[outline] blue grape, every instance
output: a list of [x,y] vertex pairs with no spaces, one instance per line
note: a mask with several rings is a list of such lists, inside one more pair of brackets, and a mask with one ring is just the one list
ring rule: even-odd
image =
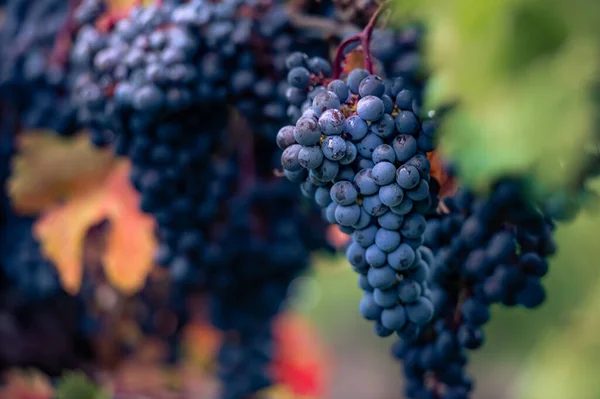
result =
[[337,203],[333,202],[327,206],[325,216],[326,214],[326,220],[331,224],[336,224],[337,222],[335,216],[335,212],[337,207],[338,207]]
[[544,288],[537,277],[527,277],[524,285],[518,293],[517,292],[516,299],[517,303],[527,308],[534,308],[538,306],[544,302],[546,294]]
[[363,139],[367,135],[369,128],[368,124],[361,118],[357,115],[353,115],[346,119],[345,124],[345,132],[348,133],[353,141],[359,141]]
[[420,201],[426,199],[429,195],[429,185],[426,180],[422,179],[421,179],[418,185],[412,189],[407,191],[406,194],[411,200],[416,201]]
[[409,90],[404,89],[399,92],[396,97],[396,106],[401,110],[412,111],[413,107],[414,96],[412,92]]
[[365,258],[368,264],[373,267],[378,268],[384,266],[386,263],[386,255],[377,245],[373,244],[367,248],[365,254]]
[[480,300],[473,297],[470,297],[464,301],[461,307],[461,312],[464,319],[467,323],[478,326],[482,325],[488,322],[490,318],[490,313],[488,305]]
[[397,288],[397,294],[399,298],[403,303],[408,304],[416,302],[421,295],[422,291],[421,285],[417,281],[410,279],[405,279],[400,281]]
[[403,202],[404,198],[404,192],[400,186],[395,183],[391,183],[391,184],[384,186],[379,189],[379,198],[383,204],[389,207],[394,207],[398,206]]
[[344,165],[348,165],[352,163],[356,158],[358,154],[358,151],[356,147],[352,142],[348,141],[347,140],[345,144],[346,146],[346,152],[345,156],[341,159],[339,160],[340,164]]
[[293,172],[288,170],[284,170],[284,173],[287,179],[293,182],[301,183],[302,182],[306,180],[307,174],[306,170],[301,170]]
[[383,144],[383,139],[373,133],[369,133],[358,143],[357,148],[359,154],[363,157],[368,159],[372,159],[372,154],[377,147]]
[[390,114],[392,113],[394,109],[394,105],[393,101],[389,96],[384,94],[381,98],[384,104],[384,111],[386,114]]
[[365,319],[370,320],[379,320],[380,316],[383,309],[376,304],[373,294],[369,292],[365,292],[360,302],[359,306],[359,310],[361,314]]
[[487,257],[494,263],[501,263],[509,260],[510,256],[515,253],[516,247],[515,238],[513,234],[507,231],[502,231],[494,234],[490,239],[487,246],[486,253]]
[[390,266],[395,269],[401,271],[409,269],[415,261],[416,257],[415,251],[411,247],[404,243],[402,243],[394,250],[387,255],[387,261]]
[[319,57],[313,57],[308,59],[306,63],[307,66],[312,73],[316,75],[320,75],[326,77],[331,75],[332,71],[331,65],[328,61],[323,58]]
[[324,159],[320,166],[316,169],[310,171],[311,174],[312,172],[315,176],[317,178],[324,182],[331,181],[335,178],[339,171],[339,165],[337,162],[331,161],[327,159]]
[[365,210],[369,215],[377,217],[382,215],[390,209],[382,203],[378,195],[367,196],[363,197],[363,206]]
[[342,112],[337,109],[329,109],[324,111],[319,118],[318,123],[323,133],[328,136],[337,135],[341,134],[345,125],[345,118]]
[[372,170],[372,175],[373,179],[379,186],[383,186],[387,185],[391,183],[395,180],[396,171],[396,167],[390,162],[385,161],[376,164]]
[[425,179],[429,176],[431,170],[431,166],[430,162],[426,156],[422,154],[417,154],[410,158],[406,163],[408,165],[414,166],[418,171],[421,177]]
[[339,136],[330,136],[325,138],[321,145],[322,152],[324,157],[332,161],[338,161],[342,159],[346,154],[346,143],[344,139]]
[[390,308],[396,305],[398,301],[398,291],[392,288],[385,290],[378,289],[374,289],[373,293],[375,302],[382,308]]
[[401,188],[408,190],[415,188],[419,184],[420,180],[420,175],[418,170],[414,166],[406,164],[397,169],[396,177],[396,181]]
[[364,97],[371,96],[380,97],[384,94],[385,90],[384,84],[382,79],[375,75],[369,75],[362,80],[359,85],[358,90],[359,95],[364,98]]
[[328,84],[327,89],[330,91],[334,92],[342,103],[346,101],[348,98],[350,94],[349,89],[345,82],[341,80],[333,80]]
[[479,327],[473,326],[466,324],[462,324],[459,329],[457,333],[457,337],[460,345],[466,348],[471,350],[479,348],[483,343],[484,339],[483,330]]
[[355,177],[355,174],[351,167],[344,167],[339,169],[341,170],[338,173],[338,174],[334,180],[334,182],[343,181],[353,181]]
[[358,101],[356,109],[358,116],[367,121],[376,121],[382,117],[384,113],[385,108],[383,102],[380,98],[373,96],[367,96],[362,98]]
[[373,267],[368,270],[367,276],[369,284],[374,288],[385,289],[391,288],[397,281],[395,271],[389,266],[385,265],[385,266],[377,268]]
[[331,110],[333,109],[338,110],[341,106],[340,100],[335,93],[324,89],[317,94],[316,94],[312,103],[312,110],[315,112],[316,116],[320,118],[323,113],[327,110]]
[[278,131],[276,139],[277,144],[280,149],[284,150],[288,147],[296,143],[294,136],[294,126],[285,126]]
[[377,193],[380,189],[375,181],[372,176],[372,169],[363,169],[356,174],[354,181],[355,186],[356,186],[359,193],[364,196],[368,196]]
[[395,120],[396,128],[400,134],[415,135],[419,132],[420,128],[419,122],[416,116],[413,112],[409,111],[401,111],[396,115]]
[[414,213],[409,213],[404,217],[404,221],[400,231],[403,237],[410,239],[415,239],[420,238],[424,234],[426,227],[426,222],[425,218],[422,214]]
[[368,279],[366,275],[361,275],[363,274],[359,275],[358,282],[359,288],[367,292],[374,292],[374,288],[368,283]]
[[400,245],[401,239],[400,233],[382,228],[377,231],[375,240],[376,246],[380,249],[385,252],[391,252],[397,248]]
[[350,264],[358,268],[363,268],[367,266],[367,262],[365,258],[365,249],[356,243],[352,242],[348,247],[346,251],[346,257]]
[[412,322],[418,325],[423,325],[430,321],[433,317],[434,311],[433,305],[430,300],[421,296],[416,301],[405,306],[407,318]]
[[298,144],[293,144],[285,149],[282,154],[281,159],[281,163],[284,169],[293,172],[301,170],[302,166],[300,164],[298,160],[298,155],[302,147]]
[[394,134],[395,130],[394,120],[391,115],[387,114],[383,114],[381,118],[375,122],[372,123],[370,127],[370,131],[380,137],[385,138],[389,138]]
[[329,194],[329,189],[326,187],[318,187],[316,191],[315,192],[315,200],[318,205],[323,208],[328,206],[331,202],[332,200]]
[[414,137],[407,135],[397,135],[392,144],[395,154],[396,160],[403,163],[409,160],[416,154],[417,150],[417,143]]
[[364,69],[354,69],[348,74],[347,84],[351,92],[355,94],[359,94],[359,85],[363,79],[370,75],[368,71]]
[[322,164],[323,160],[323,152],[319,146],[305,146],[300,149],[298,156],[298,161],[303,168],[310,169],[316,169]]
[[371,169],[373,168],[375,164],[374,163],[371,159],[361,158],[358,162],[358,169],[360,170],[367,169]]
[[381,322],[383,326],[389,329],[394,331],[399,330],[406,324],[407,318],[410,319],[410,316],[408,316],[408,313],[402,305],[399,304],[394,307],[389,309],[384,309],[381,313]]
[[352,205],[346,206],[338,205],[335,211],[335,218],[338,224],[342,226],[347,226],[349,227],[354,225],[360,220],[361,210],[359,206],[355,204]]
[[375,225],[372,224],[367,227],[363,229],[356,230],[353,234],[353,238],[355,242],[362,246],[363,248],[367,248],[375,243],[375,235],[378,229]]
[[295,129],[293,129],[293,135],[297,143],[305,146],[309,146],[314,145],[318,143],[321,136],[321,132],[318,124],[316,120],[310,117],[301,117],[296,123]]
[[403,215],[398,215],[388,210],[384,215],[378,217],[377,221],[380,226],[388,230],[399,230],[401,226],[403,221]]
[[306,99],[307,98],[304,90],[300,89],[296,87],[287,87],[285,95],[286,99],[290,105],[295,107],[298,111],[296,112],[300,112],[299,108]]
[[352,204],[356,202],[358,194],[353,184],[347,181],[341,181],[334,184],[331,188],[330,192],[328,192],[330,199],[341,205],[347,206]]
[[306,89],[310,82],[311,77],[310,76],[310,72],[306,68],[302,66],[298,66],[291,69],[288,73],[288,83],[292,86],[301,89]]
[[372,217],[361,207],[361,214],[358,222],[352,226],[355,229],[363,229],[370,225],[372,221]]
[[393,149],[390,145],[386,144],[382,144],[375,148],[372,154],[372,159],[375,164],[384,161],[395,163],[396,159],[395,157],[395,153]]

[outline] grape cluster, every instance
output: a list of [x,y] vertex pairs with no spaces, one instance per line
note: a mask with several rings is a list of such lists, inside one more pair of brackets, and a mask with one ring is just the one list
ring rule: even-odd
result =
[[343,232],[353,236],[346,253],[348,261],[360,275],[360,286],[365,292],[359,308],[364,318],[375,321],[375,331],[380,336],[426,324],[432,318],[434,310],[427,284],[429,266],[422,256],[423,235],[426,227],[425,214],[431,210],[434,187],[430,188],[430,163],[425,152],[432,151],[435,128],[434,120],[421,120],[416,113],[416,98],[400,78],[385,81],[363,69],[356,69],[349,73],[346,80],[330,79],[326,85],[318,84],[331,73],[331,66],[320,59],[311,59],[299,52],[288,57],[288,81],[294,89],[293,105],[302,106],[302,115],[295,124],[283,127],[277,135],[277,143],[283,150],[281,163],[289,180],[301,183],[303,194],[316,201],[328,222],[339,225]]
[[[327,247],[323,221],[309,222],[317,212],[300,204],[298,186],[273,178],[273,161],[279,151],[274,142],[273,127],[286,120],[284,92],[270,74],[283,66],[265,65],[262,55],[269,60],[291,47],[286,16],[278,6],[268,7],[258,2],[235,0],[217,2],[196,0],[185,3],[135,8],[111,30],[103,32],[90,25],[82,28],[70,55],[81,72],[74,94],[80,104],[79,117],[83,124],[91,128],[93,141],[100,146],[113,141],[117,152],[128,156],[133,163],[131,180],[141,195],[140,209],[153,215],[157,222],[160,245],[156,255],[157,263],[169,268],[173,283],[182,291],[208,293],[213,324],[227,333],[220,358],[224,398],[242,398],[270,384],[270,353],[259,351],[258,346],[271,345],[270,324],[283,305],[289,284],[300,273],[307,269],[310,251]],[[250,123],[241,125],[232,115],[233,107]],[[262,23],[267,17],[273,24]]]
[[430,219],[427,226],[425,244],[433,250],[428,256],[433,264],[430,277],[431,296],[435,306],[435,319],[415,334],[401,334],[393,349],[394,356],[403,361],[408,384],[405,392],[409,398],[439,398],[450,399],[467,398],[473,384],[464,371],[467,360],[467,350],[478,349],[484,342],[483,325],[490,320],[490,305],[496,303],[511,306],[537,307],[545,300],[545,292],[540,280],[548,271],[547,257],[554,253],[555,247],[552,237],[553,225],[526,196],[522,183],[512,180],[505,180],[498,183],[488,197],[480,197],[462,188],[444,203],[450,212]]
[[61,0],[48,0],[31,2],[26,0],[9,0],[3,9],[3,21],[0,27],[0,107],[4,115],[11,115],[18,120],[21,128],[48,128],[60,134],[69,135],[77,130],[77,125],[74,106],[71,102],[68,94],[71,81],[67,61],[63,56],[62,48],[70,39],[69,3]]

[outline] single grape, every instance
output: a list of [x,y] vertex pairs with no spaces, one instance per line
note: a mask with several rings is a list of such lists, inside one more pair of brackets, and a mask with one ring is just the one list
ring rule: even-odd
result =
[[400,186],[395,183],[391,183],[391,184],[384,186],[379,189],[379,195],[378,193],[380,199],[383,204],[389,207],[395,207],[400,205],[404,199],[404,192]]
[[398,291],[392,288],[385,290],[378,289],[374,289],[373,293],[375,302],[382,308],[390,308],[396,305],[398,301]]
[[349,90],[349,89],[345,82],[341,80],[333,80],[328,84],[327,89],[330,91],[334,92],[342,103],[346,101],[350,95]]
[[359,306],[359,310],[361,314],[365,319],[370,320],[379,320],[380,316],[383,309],[376,304],[373,294],[369,292],[365,292],[360,302]]
[[390,209],[382,203],[378,195],[372,195],[363,197],[363,207],[369,215],[377,217],[382,215]]
[[399,330],[406,324],[407,320],[407,310],[401,305],[399,304],[394,307],[389,309],[384,309],[381,313],[381,322],[383,326],[389,329],[394,331]]
[[400,245],[401,239],[400,233],[393,231],[387,230],[381,227],[376,234],[375,242],[378,248],[385,252],[392,252]]
[[344,139],[339,136],[328,136],[323,141],[321,145],[321,149],[323,153],[324,157],[332,161],[336,161],[340,160],[344,158],[346,154],[346,143]]
[[381,118],[384,114],[384,106],[383,101],[379,98],[371,95],[362,98],[358,101],[356,109],[358,116],[367,121],[376,121]]
[[403,110],[412,111],[412,105],[414,100],[414,96],[411,91],[405,89],[398,92],[398,93],[396,97],[396,105],[398,109]]
[[420,128],[420,124],[416,116],[413,112],[409,111],[401,111],[396,115],[395,120],[396,127],[399,133],[402,134],[415,135],[419,132]]
[[366,196],[372,195],[377,193],[380,189],[379,187],[373,178],[372,173],[372,169],[363,169],[357,173],[354,179],[354,183],[358,191],[361,195]]
[[388,210],[384,215],[378,217],[377,221],[380,226],[388,230],[399,230],[401,226],[404,219],[402,215],[398,215]]
[[299,66],[291,69],[288,73],[287,79],[289,84],[294,87],[301,89],[306,89],[310,82],[310,72],[305,67]]
[[334,109],[339,110],[341,105],[340,100],[335,93],[324,89],[316,95],[312,101],[312,108],[318,118],[327,110]]
[[406,270],[411,267],[416,258],[415,251],[408,245],[402,242],[395,250],[391,252],[387,255],[387,260],[391,267],[399,271]]
[[429,185],[426,180],[422,179],[421,179],[418,185],[412,189],[407,191],[406,194],[411,200],[416,201],[420,201],[426,199],[429,195]]
[[353,239],[360,245],[364,248],[367,248],[375,243],[375,235],[378,229],[376,225],[370,225],[364,229],[356,230],[353,234]]
[[300,149],[298,156],[298,161],[303,168],[310,169],[316,169],[322,164],[323,160],[323,152],[319,146],[305,146]]
[[383,144],[383,139],[373,133],[369,133],[358,143],[357,148],[359,154],[363,157],[367,159],[371,159],[374,151],[378,146]]
[[378,163],[384,161],[395,163],[395,154],[393,148],[387,144],[383,144],[375,148],[372,155],[372,159],[374,163]]
[[394,120],[392,116],[386,113],[377,121],[372,123],[370,127],[370,131],[375,134],[383,138],[388,138],[392,136],[395,132],[395,127]]
[[367,263],[371,266],[376,268],[384,266],[386,263],[386,253],[380,249],[377,245],[373,244],[366,249],[365,256]]
[[298,144],[305,146],[309,146],[317,144],[321,136],[321,131],[319,125],[316,120],[310,117],[301,117],[296,123],[293,133],[295,139]]
[[329,189],[326,187],[318,187],[315,193],[315,200],[318,205],[323,208],[328,206],[331,202],[332,200],[329,193]]
[[367,263],[365,257],[365,249],[356,243],[351,243],[348,247],[346,251],[346,257],[350,264],[356,267],[361,268],[366,267]]
[[405,306],[407,318],[412,322],[418,325],[423,325],[430,321],[433,317],[434,311],[433,305],[430,300],[421,296],[416,301]]
[[302,146],[298,144],[293,144],[285,149],[282,154],[281,158],[281,162],[282,166],[285,170],[294,171],[299,171],[302,167],[298,160],[298,156],[299,152],[302,148]]
[[294,126],[285,126],[279,130],[276,137],[276,142],[278,146],[281,150],[284,150],[291,145],[296,143],[294,136]]
[[353,115],[346,119],[344,131],[351,136],[351,140],[355,141],[359,141],[363,139],[367,135],[369,128],[367,123],[361,118],[357,115]]
[[362,80],[359,85],[358,92],[361,97],[371,96],[380,97],[384,94],[385,90],[383,81],[380,77],[373,75],[369,75]]
[[420,180],[420,175],[418,171],[414,166],[406,164],[397,169],[396,177],[396,181],[401,188],[408,190],[415,188],[419,184]]
[[421,285],[417,281],[410,279],[404,279],[399,282],[397,289],[397,294],[399,298],[404,304],[408,304],[416,302],[421,295],[422,291]]
[[415,239],[419,238],[424,234],[426,227],[426,221],[424,216],[420,214],[416,213],[410,213],[405,215],[403,224],[400,231],[403,237],[410,239]]
[[345,125],[345,118],[343,114],[340,110],[336,109],[328,109],[321,114],[318,121],[319,126],[324,134],[329,136],[333,135],[337,135],[341,134]]
[[359,94],[359,85],[363,79],[370,75],[370,74],[367,70],[358,68],[351,71],[348,76],[347,84],[351,92],[355,94]]
[[335,218],[338,224],[342,226],[348,226],[348,227],[352,226],[358,222],[360,218],[361,211],[359,206],[355,204],[347,206],[338,205],[335,211]]
[[367,274],[368,281],[371,286],[375,288],[384,289],[390,288],[397,282],[395,270],[385,264],[383,267],[376,268],[374,267],[370,268]]
[[337,203],[345,206],[350,205],[356,202],[358,193],[354,186],[351,182],[347,181],[341,181],[334,184],[331,188],[330,192],[328,193],[331,199]]
[[403,163],[408,161],[416,154],[417,150],[417,143],[414,137],[407,135],[397,135],[392,144],[396,158],[396,160]]
[[[352,163],[356,158],[358,154],[358,151],[356,147],[352,142],[348,141],[345,142],[346,146],[346,151],[345,156],[341,159],[339,160],[340,164],[344,165],[348,165]],[[347,179],[350,180],[352,179]]]

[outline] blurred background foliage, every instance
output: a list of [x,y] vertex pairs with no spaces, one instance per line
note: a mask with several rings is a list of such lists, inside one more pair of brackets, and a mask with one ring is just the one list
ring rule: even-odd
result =
[[469,184],[486,185],[494,178],[510,171],[531,174],[547,188],[554,188],[569,182],[577,172],[584,147],[597,151],[598,136],[597,113],[599,106],[594,97],[600,73],[600,2],[593,0],[417,0],[399,0],[394,3],[396,20],[401,22],[413,18],[423,21],[427,28],[426,62],[432,73],[429,95],[430,106],[454,104],[459,105],[443,124],[441,147],[446,155],[459,166],[462,178]]

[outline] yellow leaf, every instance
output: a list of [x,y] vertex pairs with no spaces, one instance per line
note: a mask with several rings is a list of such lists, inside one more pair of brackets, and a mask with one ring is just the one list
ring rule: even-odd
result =
[[142,288],[153,265],[153,254],[156,247],[156,241],[154,233],[154,219],[139,210],[139,195],[131,185],[128,178],[130,167],[128,163],[124,162],[116,166],[106,183],[108,197],[106,203],[106,215],[110,223],[106,250],[104,254],[104,265],[106,274],[110,282],[125,293],[133,293]]
[[90,228],[104,220],[108,220],[107,245],[103,258],[105,270],[108,279],[113,286],[125,293],[131,294],[142,287],[152,267],[152,257],[155,246],[154,221],[150,216],[142,214],[139,208],[139,195],[130,184],[128,177],[130,166],[127,161],[116,162],[107,178],[103,183],[80,194],[44,213],[35,225],[35,232],[41,243],[43,252],[57,267],[63,286],[68,293],[75,294],[79,290],[83,273],[82,259],[85,237]]
[[84,192],[104,180],[109,172],[114,160],[110,150],[101,150],[94,147],[85,134],[81,134],[71,139],[63,138],[49,131],[30,131],[19,136],[19,151],[13,160],[13,173],[8,183],[10,195],[13,201],[13,205],[17,211],[27,214],[36,214],[54,205],[59,201],[78,193]]

